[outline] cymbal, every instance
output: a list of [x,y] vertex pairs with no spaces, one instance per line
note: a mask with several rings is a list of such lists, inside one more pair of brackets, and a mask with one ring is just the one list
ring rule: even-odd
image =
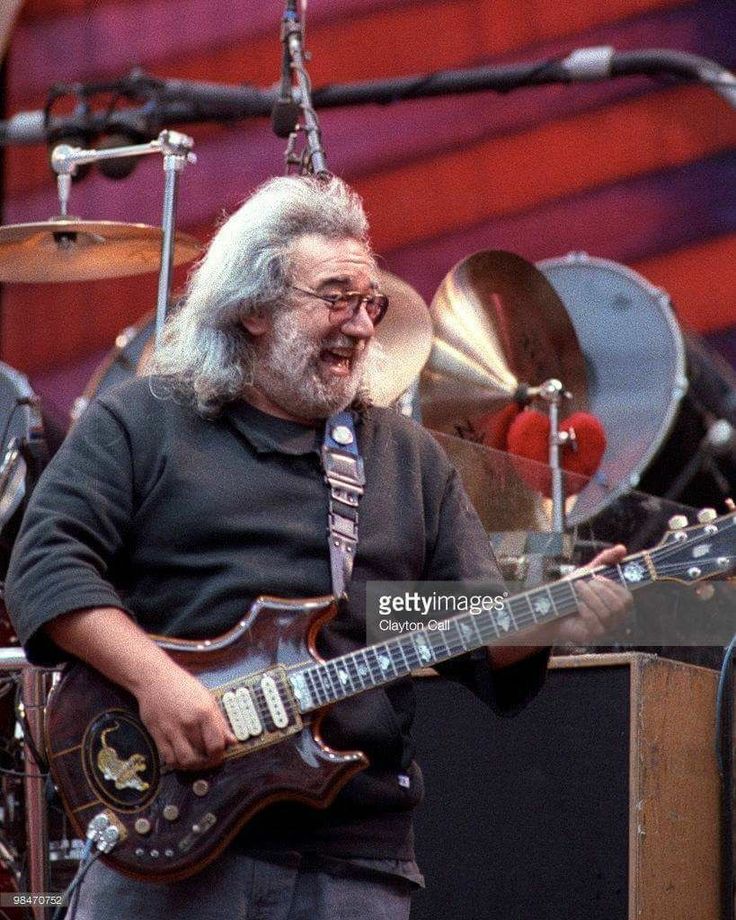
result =
[[[538,386],[550,378],[558,378],[573,397],[564,404],[564,413],[587,409],[587,383],[585,361],[572,323],[562,302],[542,273],[521,257],[504,251],[481,251],[462,260],[444,278],[430,306],[434,335],[431,353],[420,379],[423,424],[428,427],[452,434],[469,433],[471,438],[481,417],[485,431],[492,428],[491,420],[513,403],[520,386]],[[492,446],[506,447],[502,442]]]
[[[86,281],[142,274],[159,270],[162,238],[161,227],[106,221],[86,221],[73,218],[58,218],[43,222],[19,224],[0,227],[0,281],[22,283]],[[178,265],[195,258],[203,248],[197,239],[182,233],[176,233],[173,263]]]
[[385,358],[381,363],[381,373],[371,380],[370,388],[371,398],[376,405],[387,406],[396,400],[418,376],[429,356],[432,344],[432,323],[428,307],[419,293],[407,283],[390,272],[382,270],[378,272],[381,291],[388,295],[390,303],[388,311],[376,330],[375,338],[385,352]]
[[524,461],[500,450],[494,449],[438,431],[432,431],[433,436],[442,446],[460,475],[466,493],[479,516],[487,532],[522,531],[530,532],[549,531],[551,520],[547,504],[540,494],[531,488],[519,474],[519,466],[536,467],[531,461]]

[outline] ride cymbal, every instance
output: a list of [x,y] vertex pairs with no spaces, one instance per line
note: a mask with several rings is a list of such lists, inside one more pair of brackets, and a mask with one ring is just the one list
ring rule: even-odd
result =
[[[0,226],[0,281],[15,283],[48,283],[95,280],[142,274],[159,270],[162,238],[161,227],[106,221],[87,221],[70,218],[59,218],[44,222]],[[197,239],[182,233],[176,233],[173,264],[182,264],[196,257],[203,248]]]
[[[587,409],[587,386],[585,362],[572,322],[554,288],[533,265],[517,255],[501,251],[481,251],[462,260],[447,274],[429,307],[434,331],[431,354],[420,378],[423,423],[430,428],[483,441],[482,432],[491,431],[505,409],[516,400],[523,401],[524,387],[536,387],[552,377],[560,380],[573,397],[563,405],[563,413]],[[485,439],[489,446],[505,448],[503,443]]]
[[380,376],[370,382],[370,391],[373,402],[380,406],[387,406],[396,400],[418,376],[429,356],[432,344],[432,324],[428,307],[422,297],[410,285],[391,273],[381,270],[379,274],[380,289],[389,296],[390,305],[386,315],[376,330],[375,338],[385,353],[385,359],[382,363]]

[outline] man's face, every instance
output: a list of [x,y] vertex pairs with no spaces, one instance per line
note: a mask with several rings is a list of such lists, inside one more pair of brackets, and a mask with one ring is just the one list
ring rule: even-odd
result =
[[[363,386],[374,328],[363,304],[353,317],[336,323],[326,302],[310,295],[292,290],[289,302],[271,318],[263,334],[255,335],[254,405],[274,415],[299,421],[311,421],[324,418],[350,404]],[[323,296],[354,291],[369,294],[378,288],[376,265],[367,249],[358,240],[348,239],[333,241],[317,235],[301,237],[294,245],[291,254],[291,284]]]

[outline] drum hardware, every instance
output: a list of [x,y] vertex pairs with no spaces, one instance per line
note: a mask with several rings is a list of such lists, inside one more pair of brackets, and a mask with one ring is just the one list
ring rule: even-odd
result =
[[560,458],[561,448],[574,444],[574,431],[560,431],[560,407],[563,399],[572,399],[571,395],[559,380],[551,379],[544,382],[539,388],[539,397],[548,404],[550,425],[549,448],[549,464],[551,472],[552,488],[552,532],[559,539],[555,554],[563,561],[563,543],[562,538],[565,532],[565,495],[563,471]]
[[[74,218],[53,218],[46,222],[9,225],[0,228],[0,281],[19,283],[48,283],[95,280],[137,275],[155,271],[159,268],[163,235],[160,227],[107,221],[87,221]],[[180,232],[175,237],[174,265],[183,264],[195,258],[201,252],[201,244],[194,238]]]
[[561,380],[572,394],[570,411],[585,411],[588,407],[585,361],[574,327],[560,298],[542,273],[527,261],[509,252],[477,252],[458,263],[443,280],[430,306],[434,334],[430,356],[420,378],[422,421],[431,429],[483,442],[489,447],[505,449],[504,431],[483,437],[510,407],[525,405],[540,392],[539,387],[545,380]]
[[[563,399],[576,411],[587,410],[587,381],[584,358],[571,321],[560,298],[542,273],[527,261],[509,252],[478,252],[457,264],[444,279],[430,306],[434,329],[432,352],[420,379],[423,421],[426,427],[505,450],[507,431],[517,409],[538,398],[546,404],[550,420],[549,458],[552,480],[552,528],[558,536],[558,547],[544,565],[551,567],[567,560],[563,538],[565,526],[564,483],[559,451],[573,443],[572,435],[560,430],[560,409]],[[525,527],[530,531],[544,531],[549,522],[544,514],[531,528],[522,518],[511,523],[511,530]],[[505,530],[481,513],[488,530],[493,533]],[[474,505],[479,509],[478,490],[473,483],[471,489]],[[518,478],[506,462],[505,477]]]
[[179,132],[163,130],[155,140],[142,144],[86,150],[63,144],[54,148],[51,155],[51,166],[57,174],[57,183],[61,217],[66,218],[72,177],[80,165],[118,158],[127,158],[159,153],[163,155],[163,166],[165,177],[162,222],[162,237],[156,319],[156,345],[160,342],[171,292],[171,283],[174,255],[176,207],[179,175],[188,163],[196,163],[196,157],[192,150],[194,142],[190,137]]

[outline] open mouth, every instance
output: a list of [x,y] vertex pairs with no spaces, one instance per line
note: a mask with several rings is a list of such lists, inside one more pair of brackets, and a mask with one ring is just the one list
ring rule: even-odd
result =
[[320,359],[323,364],[326,365],[330,372],[339,376],[348,376],[352,370],[354,353],[352,349],[323,349],[320,353]]

